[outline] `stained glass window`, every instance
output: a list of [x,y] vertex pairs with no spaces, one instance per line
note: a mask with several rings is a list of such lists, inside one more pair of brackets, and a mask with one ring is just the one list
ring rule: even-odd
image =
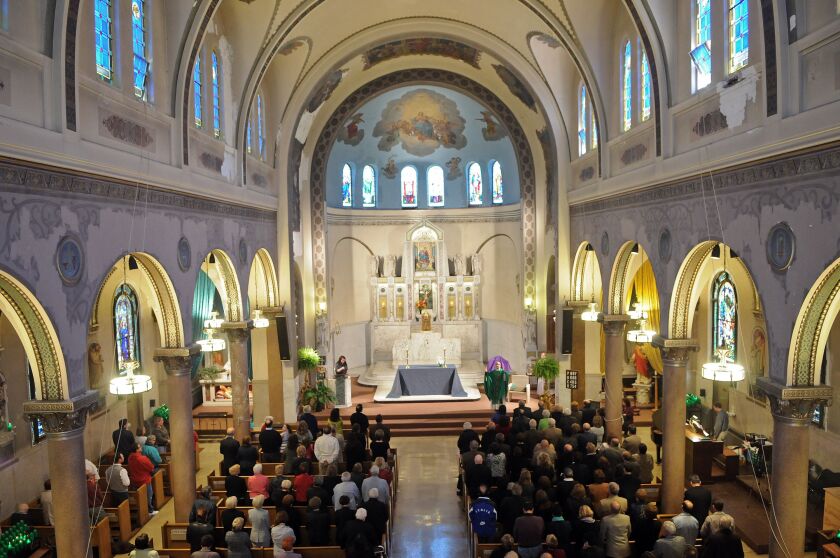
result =
[[468,199],[469,205],[482,205],[482,192],[483,188],[481,166],[477,163],[474,162],[469,164],[467,173],[468,187]]
[[200,52],[197,56],[194,67],[193,76],[194,100],[193,99],[194,109],[194,119],[196,127],[201,128],[203,124],[202,90],[202,80],[201,57]]
[[632,125],[632,50],[630,41],[627,41],[624,46],[622,56],[622,130],[626,131],[630,129]]
[[721,272],[714,281],[712,302],[713,306],[713,337],[715,350],[725,348],[728,352],[728,358],[730,362],[734,362],[737,356],[737,297],[735,287],[731,277],[727,272]]
[[146,84],[148,75],[149,65],[146,50],[145,7],[145,0],[132,0],[131,6],[132,18],[133,65],[134,77],[134,91],[136,96],[141,99],[146,99]]
[[444,172],[442,167],[438,165],[434,165],[428,168],[427,175],[428,205],[431,207],[440,207],[444,206],[445,198],[445,185]]
[[492,200],[494,204],[500,204],[504,202],[503,191],[503,181],[501,165],[498,161],[494,161],[491,168],[492,176]]
[[366,165],[363,169],[362,178],[362,201],[363,207],[376,207],[376,176],[374,167],[370,165]]
[[139,350],[138,321],[138,304],[136,295],[131,287],[126,284],[122,284],[117,289],[114,300],[114,317],[117,365],[118,372],[123,372],[125,362],[131,360],[140,361]]
[[401,171],[401,203],[402,207],[417,207],[417,186],[418,174],[416,169],[412,166],[406,166]]
[[246,128],[246,149],[248,154],[252,154],[253,149],[252,148],[252,125],[251,121],[249,121]]
[[598,147],[598,131],[595,113],[594,114],[594,110],[591,110],[591,128],[592,148],[594,149]]
[[[31,421],[32,445],[36,445],[46,438],[46,434],[41,420],[33,417]],[[28,381],[29,399],[33,400],[37,399],[37,396],[35,384],[35,378],[31,366],[27,364],[28,374]]]
[[586,108],[587,98],[586,85],[580,85],[579,101],[578,124],[579,156],[585,154],[587,150],[587,112]]
[[95,50],[96,68],[97,74],[107,80],[111,80],[112,76],[112,47],[111,43],[112,37],[112,12],[111,0],[94,0],[94,18]]
[[641,113],[641,121],[645,121],[649,119],[651,114],[651,78],[649,62],[646,52],[642,51],[641,60]]
[[220,71],[218,57],[216,51],[211,51],[211,85],[214,135],[217,139],[221,137],[221,116],[220,93]]
[[4,31],[8,31],[9,25],[8,0],[0,0],[0,26]]
[[352,170],[350,165],[345,163],[342,169],[342,185],[341,189],[342,195],[342,207],[352,207],[353,204],[352,199]]
[[694,28],[693,47],[690,54],[694,64],[694,91],[704,88],[711,83],[711,67],[712,63],[711,44],[711,0],[695,0],[694,13]]
[[748,0],[730,0],[729,17],[729,48],[730,52],[729,71],[733,72],[748,64],[749,48],[749,23]]
[[257,130],[258,150],[260,158],[264,160],[266,155],[265,150],[265,126],[262,101],[262,96],[258,94],[256,104],[257,112],[256,116],[257,120]]

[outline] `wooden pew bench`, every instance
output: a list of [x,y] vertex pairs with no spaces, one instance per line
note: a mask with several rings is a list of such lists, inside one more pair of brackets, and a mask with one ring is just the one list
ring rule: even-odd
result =
[[[303,558],[345,558],[345,553],[339,546],[313,547],[294,546],[294,552],[300,553]],[[162,558],[190,558],[191,553],[189,548],[162,548],[156,550]],[[251,548],[252,558],[273,558],[273,548]],[[223,548],[217,548],[216,550],[223,558],[227,558],[227,549]]]

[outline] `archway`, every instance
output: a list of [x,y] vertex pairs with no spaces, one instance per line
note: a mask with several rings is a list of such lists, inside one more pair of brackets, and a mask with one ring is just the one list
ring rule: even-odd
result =
[[597,255],[591,243],[584,241],[579,246],[576,253],[572,269],[571,288],[571,301],[594,301],[601,307],[603,292],[602,287],[600,267],[597,260]]
[[342,302],[333,306],[331,316],[337,322],[343,325],[348,325],[366,323],[373,319],[370,298],[369,258],[374,252],[362,241],[353,237],[343,237],[338,240],[333,248],[330,269],[341,272],[331,279],[329,300]]
[[606,343],[604,331],[599,323],[581,319],[583,311],[587,310],[587,305],[595,304],[596,308],[603,308],[603,288],[600,267],[596,253],[591,243],[584,241],[578,247],[572,268],[571,289],[571,298],[567,303],[574,311],[574,317],[572,321],[572,344],[571,369],[580,371],[578,389],[572,390],[570,402],[573,400],[580,401],[584,399],[598,399],[602,384],[603,374],[605,367],[605,349]]
[[278,286],[277,275],[273,260],[268,250],[264,248],[261,248],[256,251],[250,270],[248,284],[248,298],[251,311],[262,308],[278,306]]
[[556,320],[557,291],[556,268],[556,257],[553,255],[548,258],[545,289],[546,337],[546,353],[556,353]]
[[[200,267],[200,271],[208,275],[216,288],[221,298],[224,319],[229,322],[238,322],[246,319],[243,307],[239,281],[235,268],[230,257],[223,249],[213,249],[207,254]],[[202,331],[202,326],[196,330],[194,326],[194,331]],[[193,317],[195,318],[195,308]]]

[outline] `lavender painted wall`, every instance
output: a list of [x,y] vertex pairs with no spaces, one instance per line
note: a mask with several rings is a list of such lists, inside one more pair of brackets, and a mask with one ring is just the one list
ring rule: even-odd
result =
[[[85,364],[88,327],[92,307],[101,283],[112,266],[127,251],[144,251],[155,257],[169,274],[178,298],[186,343],[192,339],[191,314],[195,282],[201,261],[212,248],[222,249],[229,255],[236,269],[243,297],[247,295],[248,276],[256,249],[267,248],[273,257],[276,253],[276,212],[237,206],[165,191],[27,166],[13,162],[3,162],[0,166],[0,267],[22,281],[44,306],[58,333],[68,371],[71,396],[86,390]],[[56,269],[56,248],[60,239],[67,234],[75,235],[82,244],[85,261],[80,280],[76,285],[64,285]],[[191,250],[191,267],[184,272],[177,263],[177,245],[182,236],[188,239]],[[243,238],[247,246],[246,261],[240,261],[240,242]]]
[[[808,291],[825,268],[840,255],[840,147],[833,146],[714,173],[696,177],[656,186],[637,192],[574,206],[571,211],[572,252],[584,240],[590,241],[596,249],[605,290],[619,248],[627,240],[639,242],[649,255],[659,290],[661,314],[660,332],[667,332],[672,293],[679,267],[690,250],[700,242],[710,238],[725,241],[741,257],[754,279],[764,310],[768,333],[771,377],[785,383],[788,351],[794,323]],[[767,260],[766,245],[769,228],[780,222],[788,222],[796,237],[796,249],[792,266],[785,272],[774,272]],[[659,241],[665,229],[670,232],[670,256]],[[602,242],[605,232],[609,241]]]

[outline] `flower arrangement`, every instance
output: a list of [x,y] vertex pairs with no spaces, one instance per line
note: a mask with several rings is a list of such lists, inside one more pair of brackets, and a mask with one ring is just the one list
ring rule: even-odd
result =
[[427,302],[425,298],[420,298],[416,304],[416,306],[417,310],[421,312],[426,309],[427,309]]
[[539,378],[543,378],[547,381],[552,381],[560,374],[559,363],[554,358],[548,357],[543,357],[536,361],[533,368],[533,375]]
[[298,367],[302,370],[314,370],[320,363],[320,356],[317,351],[317,350],[311,347],[303,347],[298,350],[297,356],[298,358]]

